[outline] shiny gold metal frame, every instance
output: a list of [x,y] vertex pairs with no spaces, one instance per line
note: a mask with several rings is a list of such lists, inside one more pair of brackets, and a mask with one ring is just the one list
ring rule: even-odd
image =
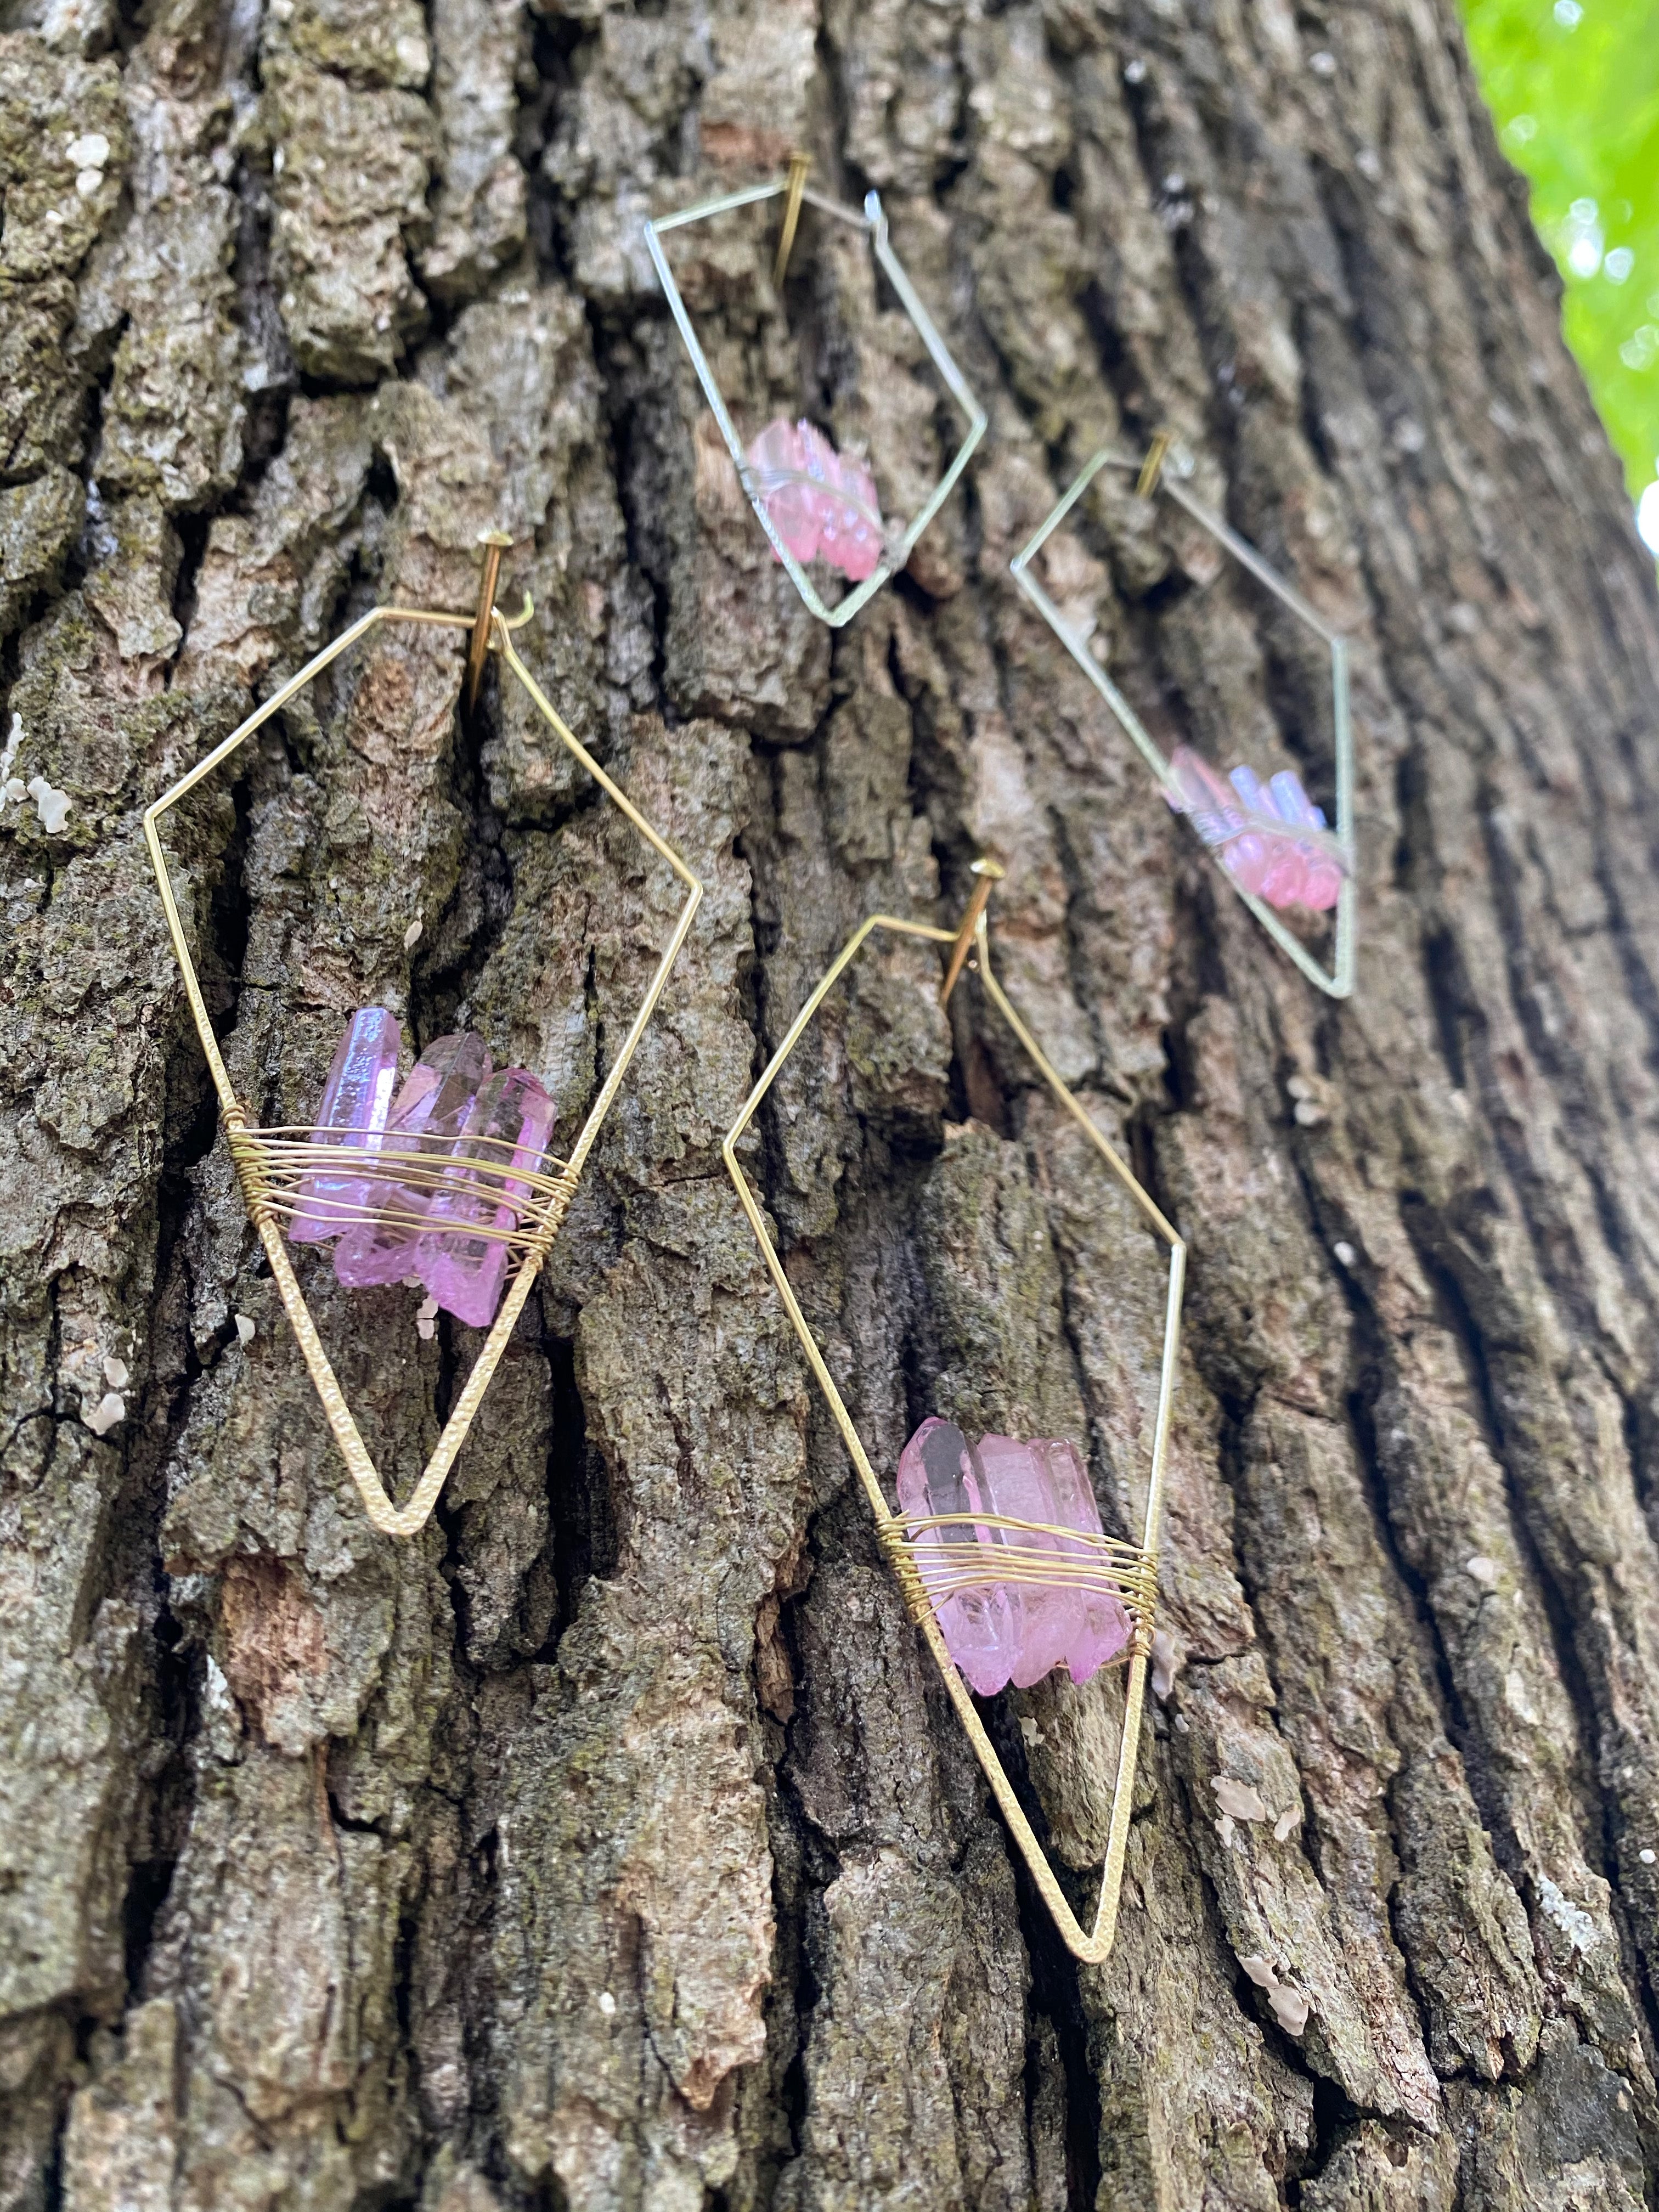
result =
[[[770,1274],[853,1462],[874,1517],[878,1539],[1014,1838],[1069,1950],[1083,1963],[1099,1964],[1115,1943],[1152,1643],[1165,1468],[1178,1351],[1185,1263],[1185,1243],[1064,1083],[1004,993],[991,965],[986,906],[1000,867],[981,860],[975,893],[960,925],[954,931],[884,915],[871,915],[854,933],[799,1011],[724,1139],[723,1158]],[[736,1147],[777,1076],[831,990],[876,931],[950,947],[940,1003],[947,1003],[965,966],[974,968],[988,996],[1050,1091],[1170,1253],[1164,1346],[1141,1544],[1136,1547],[1106,1540],[1089,1547],[1092,1562],[1064,1577],[1079,1587],[1098,1587],[1103,1569],[1132,1620],[1121,1737],[1100,1892],[1092,1928],[1086,1931],[1076,1917],[1020,1804],[939,1626],[916,1554],[916,1540],[959,1516],[921,1522],[894,1515],[773,1243],[765,1215],[737,1158]],[[997,1580],[1054,1581],[1056,1560],[1051,1549],[1009,1571],[1010,1552],[1000,1552]],[[1009,1534],[1073,1537],[1072,1533],[1005,1518],[994,1525]],[[937,1572],[927,1580],[943,1592]]]
[[[903,568],[914,547],[948,497],[987,429],[987,418],[890,244],[887,219],[874,190],[866,194],[862,212],[806,188],[807,161],[796,154],[785,177],[702,202],[645,223],[645,241],[670,307],[744,491],[774,549],[810,612],[833,629],[843,626],[893,574]],[[886,275],[950,394],[967,420],[966,435],[936,488],[871,574],[830,608],[785,543],[756,487],[746,453],[686,307],[661,243],[663,234],[782,196],[786,205],[773,278],[780,286],[789,258],[803,204],[867,235],[875,260]]]
[[[387,1536],[412,1537],[428,1520],[574,1197],[582,1170],[666,982],[703,895],[700,880],[568,728],[517,653],[510,635],[532,610],[509,622],[493,604],[503,538],[487,538],[479,606],[473,615],[380,605],[368,612],[309,661],[144,813],[144,833],[191,1012],[218,1098],[230,1154],[246,1203],[328,1422],[372,1524]],[[518,1260],[504,1299],[425,1469],[404,1506],[395,1506],[364,1444],[312,1318],[281,1231],[303,1169],[342,1163],[342,1150],[305,1141],[307,1132],[253,1126],[234,1088],[212,1027],[162,850],[159,831],[161,818],[327,667],[374,629],[388,623],[427,625],[471,632],[465,687],[471,701],[488,653],[495,653],[561,743],[686,887],[686,899],[638,1011],[567,1160],[544,1159],[540,1171],[522,1177],[528,1233],[507,1236]],[[412,1161],[398,1180],[419,1181],[419,1164]],[[387,1152],[382,1163],[395,1168],[403,1156]]]
[[1163,490],[1327,645],[1331,657],[1336,835],[1347,862],[1335,912],[1334,957],[1328,972],[1270,905],[1240,886],[1215,853],[1221,873],[1267,933],[1310,981],[1332,998],[1346,999],[1353,990],[1357,926],[1353,804],[1354,765],[1347,643],[1246,539],[1188,491],[1184,480],[1194,472],[1192,457],[1165,431],[1159,431],[1142,459],[1103,448],[1093,455],[1010,566],[1018,586],[1042,616],[1130,738],[1166,793],[1179,796],[1167,759],[1133,709],[1028,568],[1029,563],[1105,467],[1137,474],[1136,493],[1148,499]]

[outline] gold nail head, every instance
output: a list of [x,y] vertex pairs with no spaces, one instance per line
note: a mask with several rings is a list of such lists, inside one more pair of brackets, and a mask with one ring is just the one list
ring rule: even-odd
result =
[[794,241],[811,158],[799,150],[790,155],[784,213],[773,274],[774,289],[781,289]]
[[474,708],[490,640],[491,619],[503,552],[514,544],[510,535],[499,530],[481,533],[479,542],[483,550],[477,610],[471,633],[465,684],[465,710],[470,714]]
[[1150,499],[1157,489],[1173,439],[1173,434],[1169,428],[1160,428],[1153,435],[1136,484],[1136,496]]
[[994,860],[981,858],[973,863],[971,872],[976,879],[970,900],[954,941],[940,996],[941,1007],[947,1005],[967,959],[975,932],[996,883],[1005,878],[1006,871]]

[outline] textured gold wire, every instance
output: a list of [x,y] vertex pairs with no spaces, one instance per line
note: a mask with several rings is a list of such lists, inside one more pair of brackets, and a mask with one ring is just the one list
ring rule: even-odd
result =
[[785,206],[772,276],[774,290],[781,289],[794,244],[810,164],[810,156],[798,151],[791,154],[788,166]]
[[[579,1178],[665,987],[703,896],[700,880],[570,732],[520,659],[510,634],[531,611],[527,596],[523,614],[511,621],[492,605],[471,615],[392,607],[374,608],[310,660],[144,812],[143,830],[188,1002],[217,1096],[234,1173],[332,1434],[375,1529],[392,1536],[413,1536],[428,1521],[578,1188]],[[377,625],[392,622],[489,632],[489,642],[561,743],[686,887],[687,896],[636,1014],[566,1161],[551,1163],[555,1172],[513,1172],[529,1187],[521,1202],[491,1187],[491,1204],[514,1204],[525,1224],[499,1233],[517,1257],[505,1297],[428,1462],[404,1505],[395,1505],[365,1446],[298,1284],[282,1228],[303,1176],[318,1170],[369,1179],[397,1155],[318,1143],[313,1130],[258,1129],[237,1097],[212,1026],[162,851],[159,825],[164,816],[330,665]],[[498,1233],[466,1223],[467,1236]]]
[[[1065,1084],[1005,994],[991,965],[985,902],[1001,870],[984,862],[963,923],[951,930],[882,914],[868,917],[852,935],[800,1009],[723,1140],[722,1155],[770,1276],[851,1458],[872,1514],[879,1547],[897,1582],[908,1613],[921,1632],[1005,1820],[1069,1950],[1084,1963],[1098,1964],[1110,1954],[1116,1931],[1152,1642],[1166,1461],[1177,1358],[1186,1249],[1182,1239]],[[775,1249],[766,1217],[737,1158],[736,1146],[818,1009],[872,933],[880,931],[957,949],[967,931],[982,988],[1044,1082],[1170,1253],[1161,1369],[1140,1546],[1101,1539],[1096,1587],[1109,1586],[1123,1600],[1135,1626],[1128,1656],[1122,1729],[1099,1895],[1093,1925],[1086,1931],[1075,1915],[1011,1784],[962,1674],[951,1660],[915,1555],[915,1534],[959,1517],[986,1525],[986,1516],[940,1516],[939,1523],[902,1519],[890,1510],[877,1474]],[[1069,1543],[1084,1542],[1075,1533],[1008,1520],[1009,1530],[1064,1535]],[[1053,1581],[1059,1559],[1048,1553],[1042,1580]],[[956,959],[950,981],[963,964]]]
[[1167,796],[1179,798],[1168,761],[1144,723],[1030,569],[1029,564],[1103,468],[1138,473],[1136,490],[1143,498],[1166,494],[1324,643],[1330,654],[1335,811],[1334,836],[1347,860],[1334,915],[1334,946],[1332,967],[1328,972],[1268,902],[1244,889],[1214,855],[1225,880],[1265,930],[1310,981],[1334,999],[1347,999],[1353,991],[1357,940],[1358,892],[1354,865],[1354,758],[1347,641],[1253,546],[1188,491],[1183,480],[1192,473],[1193,460],[1168,430],[1158,430],[1142,460],[1103,447],[1091,457],[1009,566],[1019,588],[1043,617],[1131,740]]

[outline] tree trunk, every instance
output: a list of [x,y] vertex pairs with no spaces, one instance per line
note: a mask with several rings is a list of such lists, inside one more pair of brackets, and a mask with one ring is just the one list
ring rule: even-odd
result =
[[[1555,286],[1480,108],[1449,0],[7,0],[1,18],[5,866],[3,1729],[0,1732],[0,2206],[1641,2208],[1659,2162],[1659,613],[1618,474],[1557,329]],[[658,1018],[434,1521],[404,1545],[368,1527],[311,1393],[228,1166],[149,875],[142,808],[343,624],[378,600],[465,607],[482,528],[513,532],[504,603],[533,594],[520,643],[576,730],[681,848],[709,888]],[[763,1060],[854,923],[877,908],[948,921],[970,861],[1007,865],[993,916],[1005,982],[1042,1042],[1190,1239],[1157,1696],[1146,1722],[1121,1936],[1103,1968],[1079,1970],[1024,1875],[916,1636],[721,1167],[718,1144]],[[233,1077],[268,1121],[306,1118],[344,1014],[383,1002],[421,1039],[477,1028],[585,1113],[667,933],[675,890],[492,674],[481,713],[458,715],[461,642],[378,635],[179,812],[172,833],[189,919]],[[793,1065],[757,1129],[751,1171],[877,1466],[946,1407],[1085,1443],[1121,1529],[1144,1494],[1160,1261],[1092,1184],[975,986],[946,1019],[902,947],[873,958]],[[1172,423],[1200,459],[1197,484],[1353,641],[1361,945],[1353,999],[1319,996],[1267,942],[1018,593],[1008,560],[1102,441]],[[910,571],[833,635],[805,615],[735,489],[645,254],[642,218],[815,155],[815,182],[883,194],[897,250],[992,418]],[[1329,803],[1321,650],[1166,503],[1105,484],[1046,556],[1048,584],[1165,741],[1229,762],[1280,750]],[[769,284],[776,208],[676,237],[672,251],[739,423],[805,408],[866,441],[912,512],[956,427],[855,236],[808,214],[785,319]],[[1098,1879],[1119,1680],[1052,1681],[987,1708],[1006,1761],[1085,1917]],[[377,1462],[406,1486],[477,1340],[306,1277]]]

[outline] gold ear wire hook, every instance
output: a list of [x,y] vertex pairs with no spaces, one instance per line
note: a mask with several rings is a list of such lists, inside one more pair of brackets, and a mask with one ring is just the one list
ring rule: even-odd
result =
[[781,234],[773,272],[774,289],[781,288],[793,246],[810,162],[809,155],[796,150],[790,156],[786,200]]
[[1173,438],[1173,433],[1166,428],[1158,429],[1152,437],[1135,487],[1136,495],[1142,498],[1150,498],[1157,489]]
[[1006,871],[995,861],[981,858],[972,864],[972,872],[978,879],[951,948],[951,956],[940,995],[941,1008],[947,1005],[969,955],[972,941],[995,884],[1004,878]]
[[468,650],[465,686],[465,711],[470,714],[475,705],[491,635],[491,620],[503,551],[514,543],[508,533],[494,531],[482,533],[479,540],[483,550],[477,609],[471,629]]

